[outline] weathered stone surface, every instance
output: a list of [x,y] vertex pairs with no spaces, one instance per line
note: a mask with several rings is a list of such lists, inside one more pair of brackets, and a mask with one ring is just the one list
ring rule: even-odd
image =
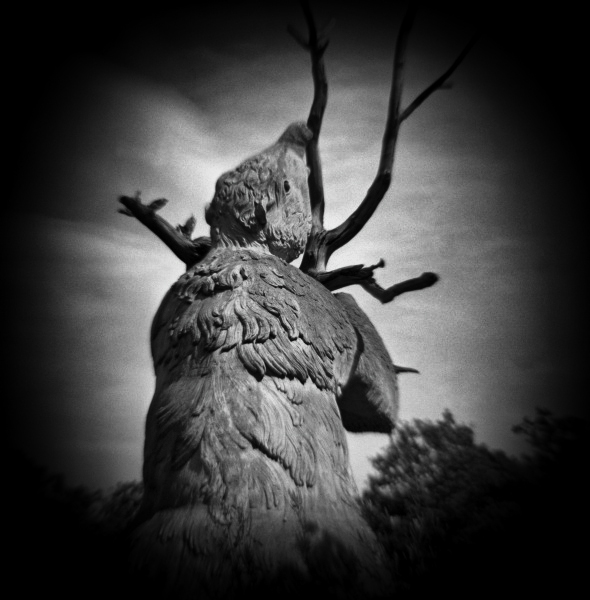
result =
[[310,136],[305,124],[292,124],[273,146],[220,177],[206,218],[211,226],[212,250],[181,277],[164,298],[152,325],[152,351],[156,373],[156,388],[147,418],[144,463],[145,496],[133,537],[132,564],[170,597],[225,598],[250,592],[300,596],[307,589],[343,598],[380,596],[388,583],[377,541],[360,514],[350,468],[345,431],[391,431],[397,412],[396,371],[379,335],[349,294],[331,294],[323,285],[287,263],[302,252],[311,225],[304,148]]

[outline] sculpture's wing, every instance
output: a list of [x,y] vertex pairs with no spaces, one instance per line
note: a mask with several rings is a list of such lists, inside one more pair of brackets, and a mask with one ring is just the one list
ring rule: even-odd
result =
[[398,397],[397,372],[381,337],[368,317],[360,308],[352,296],[344,293],[334,295],[345,310],[348,321],[356,330],[360,344],[355,367],[338,401],[344,425],[347,430],[353,432],[373,432],[390,433],[393,429],[397,418],[398,408]]

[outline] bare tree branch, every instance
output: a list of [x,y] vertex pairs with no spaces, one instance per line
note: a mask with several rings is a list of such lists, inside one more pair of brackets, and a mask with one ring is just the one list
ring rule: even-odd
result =
[[313,270],[307,273],[316,279],[328,289],[334,291],[351,285],[362,284],[370,281],[374,281],[373,273],[375,269],[383,267],[385,263],[382,259],[377,264],[367,267],[361,264],[349,266],[331,271],[318,272]]
[[[359,285],[383,303],[389,302],[402,293],[427,288],[439,279],[434,273],[427,273],[384,289],[374,279],[373,270],[384,265],[383,260],[374,266],[354,265],[327,272],[327,263],[332,253],[353,239],[370,219],[389,188],[392,178],[394,159],[400,125],[436,90],[449,87],[447,80],[462,62],[479,37],[474,36],[449,68],[402,112],[401,105],[407,46],[417,10],[415,3],[411,3],[402,21],[396,42],[391,91],[379,165],[375,178],[357,209],[339,226],[327,232],[323,225],[325,202],[321,162],[319,151],[319,139],[328,97],[328,86],[323,56],[329,43],[328,34],[332,27],[332,21],[319,30],[316,25],[308,0],[302,0],[301,4],[308,30],[308,38],[289,25],[288,30],[298,43],[310,54],[314,89],[314,95],[307,122],[313,136],[306,148],[308,166],[310,170],[308,179],[312,219],[312,226],[300,268],[332,291],[351,285]],[[203,258],[212,245],[209,237],[202,237],[192,240],[190,236],[194,228],[194,217],[176,228],[155,213],[167,202],[162,198],[145,206],[137,197],[120,196],[119,201],[126,207],[119,212],[135,217],[159,237],[188,268]]]
[[210,238],[205,236],[192,240],[181,231],[183,227],[192,232],[190,220],[183,226],[175,228],[167,221],[158,215],[156,211],[166,203],[164,199],[156,200],[147,205],[142,203],[137,193],[135,197],[121,196],[118,201],[126,208],[118,210],[123,214],[135,217],[165,243],[172,251],[188,268],[202,259],[209,250],[211,246]]
[[461,63],[475,44],[481,35],[479,33],[474,35],[452,64],[442,75],[420,94],[415,99],[401,114],[399,118],[401,122],[408,118],[433,92],[439,89],[444,89],[446,80],[448,79]]
[[288,31],[301,47],[307,51],[309,51],[309,41],[305,39],[301,32],[291,25],[288,25],[287,28]]
[[393,164],[400,122],[399,117],[407,46],[410,32],[414,22],[417,9],[415,5],[411,5],[403,18],[398,35],[395,51],[393,76],[389,102],[387,121],[383,138],[381,155],[377,174],[365,197],[357,209],[338,227],[328,232],[325,240],[328,246],[327,259],[336,250],[344,245],[357,235],[373,214],[390,186],[392,176]]
[[292,27],[288,28],[293,37],[310,53],[314,88],[314,95],[307,123],[314,136],[306,146],[307,163],[310,170],[308,180],[312,218],[312,227],[302,261],[301,269],[306,271],[310,268],[317,268],[317,264],[315,248],[321,244],[324,230],[323,223],[325,203],[321,162],[319,152],[319,138],[324,114],[328,97],[328,87],[323,56],[328,45],[327,32],[332,28],[333,20],[319,33],[309,4],[306,0],[301,2],[308,29],[309,41],[305,42],[304,37]]
[[388,303],[398,296],[407,292],[421,290],[429,287],[435,284],[439,279],[438,275],[430,272],[426,272],[418,277],[405,280],[386,289],[384,289],[374,281],[367,281],[359,283],[363,288],[382,303]]
[[451,87],[447,80],[462,62],[479,37],[473,37],[448,69],[416,98],[405,110],[401,109],[402,92],[408,42],[417,12],[416,3],[411,3],[402,21],[396,42],[391,90],[379,164],[376,175],[364,198],[356,210],[340,226],[328,231],[324,229],[323,220],[325,202],[318,145],[322,120],[327,101],[327,82],[322,55],[328,42],[319,35],[308,2],[303,1],[302,5],[308,28],[309,40],[291,28],[291,32],[297,41],[311,54],[314,89],[314,98],[308,121],[314,136],[307,149],[307,158],[310,169],[309,183],[312,212],[312,228],[300,268],[332,290],[352,285],[359,285],[383,303],[389,302],[402,293],[427,288],[439,279],[434,273],[427,273],[384,289],[377,284],[372,274],[374,268],[357,265],[327,272],[327,263],[332,253],[352,240],[362,229],[371,217],[384,197],[391,184],[396,146],[401,123],[436,90]]
[[394,369],[397,374],[404,373],[414,373],[419,374],[419,372],[417,369],[398,365],[394,365]]
[[376,177],[360,205],[346,221],[336,228],[328,232],[326,236],[326,243],[328,247],[326,254],[327,260],[333,252],[347,243],[357,235],[375,211],[388,189],[391,182],[394,156],[400,124],[406,119],[435,91],[443,86],[447,80],[462,62],[478,39],[479,33],[473,37],[448,69],[434,82],[427,88],[404,110],[400,111],[401,100],[407,43],[416,12],[416,6],[409,8],[402,22],[396,46],[394,62],[394,70],[388,115],[383,141],[380,163]]

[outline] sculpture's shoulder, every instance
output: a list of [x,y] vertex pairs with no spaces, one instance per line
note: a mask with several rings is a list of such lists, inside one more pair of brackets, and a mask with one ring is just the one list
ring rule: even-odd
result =
[[156,364],[184,364],[185,368],[193,368],[208,362],[207,357],[219,352],[235,351],[248,371],[259,379],[266,375],[295,378],[304,382],[309,376],[320,389],[334,386],[333,364],[335,356],[355,347],[356,336],[344,307],[330,292],[315,280],[275,256],[247,250],[220,249],[212,252],[200,263],[185,273],[171,288],[157,313],[152,330],[152,348]]

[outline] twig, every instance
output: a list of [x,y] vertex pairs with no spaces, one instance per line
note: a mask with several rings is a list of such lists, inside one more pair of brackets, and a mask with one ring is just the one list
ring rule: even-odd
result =
[[446,80],[448,79],[461,63],[478,40],[481,34],[477,33],[471,39],[449,68],[435,81],[414,99],[406,109],[400,114],[399,118],[401,122],[408,118],[433,92],[439,89],[444,89]]

